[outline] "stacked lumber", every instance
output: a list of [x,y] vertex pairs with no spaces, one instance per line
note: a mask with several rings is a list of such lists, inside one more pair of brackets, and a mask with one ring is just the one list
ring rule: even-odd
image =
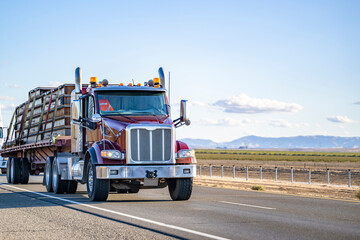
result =
[[16,108],[11,121],[9,131],[10,136],[5,146],[8,147],[25,144],[36,143],[44,141],[52,141],[53,137],[60,136],[71,136],[71,130],[70,108],[71,100],[71,93],[74,89],[74,84],[65,84],[55,88],[47,87],[39,87],[30,91],[28,95],[28,100],[17,107]]

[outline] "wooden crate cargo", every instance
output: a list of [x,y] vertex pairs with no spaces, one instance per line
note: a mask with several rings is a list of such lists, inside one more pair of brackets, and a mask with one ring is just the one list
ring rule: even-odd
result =
[[15,110],[9,131],[10,135],[6,145],[8,147],[24,144],[36,143],[40,141],[52,141],[53,136],[70,136],[71,132],[70,108],[71,98],[71,93],[75,87],[74,84],[66,84],[55,88],[42,87],[33,89],[29,93],[29,100],[19,105]]

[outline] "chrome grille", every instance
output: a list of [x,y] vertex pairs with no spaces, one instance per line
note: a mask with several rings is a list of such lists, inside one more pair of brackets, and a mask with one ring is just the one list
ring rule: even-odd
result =
[[173,132],[172,127],[163,127],[155,126],[149,127],[150,126],[137,127],[133,126],[128,129],[128,153],[127,155],[128,163],[166,163],[173,162]]

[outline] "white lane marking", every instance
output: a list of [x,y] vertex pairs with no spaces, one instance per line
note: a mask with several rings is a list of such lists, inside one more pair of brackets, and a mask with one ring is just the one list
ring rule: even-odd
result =
[[276,208],[273,208],[261,206],[252,205],[237,203],[230,202],[224,201],[218,201],[222,203],[223,203],[236,205],[249,207],[258,208],[272,210],[276,210]]
[[185,232],[213,239],[222,240],[229,240],[229,239],[209,234],[177,226],[168,224],[140,217],[134,216],[129,214],[118,212],[111,210],[94,206],[87,204],[85,204],[70,200],[50,195],[32,191],[25,189],[24,189],[10,185],[0,183],[0,185],[8,186],[9,187],[20,190],[32,193],[38,195],[51,198],[70,203],[90,208],[122,216],[130,218],[149,223],[160,226]]

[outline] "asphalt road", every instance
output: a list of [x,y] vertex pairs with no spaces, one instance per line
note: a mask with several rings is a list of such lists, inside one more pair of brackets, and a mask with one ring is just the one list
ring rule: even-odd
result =
[[221,239],[225,238],[230,239],[360,239],[360,202],[351,202],[290,196],[257,192],[201,187],[194,187],[192,198],[188,201],[175,202],[171,201],[167,189],[147,190],[142,190],[137,194],[110,194],[108,202],[92,202],[87,199],[86,191],[83,185],[79,188],[78,193],[72,195],[47,193],[40,177],[30,177],[30,184],[24,185],[7,185],[5,175],[0,175],[0,239]]

